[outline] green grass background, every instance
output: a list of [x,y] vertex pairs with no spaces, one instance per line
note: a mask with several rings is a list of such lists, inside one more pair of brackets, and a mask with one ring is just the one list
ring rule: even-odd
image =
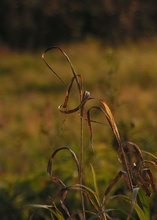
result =
[[[58,111],[58,106],[63,103],[65,94],[66,87],[55,77],[45,65],[41,58],[42,51],[34,53],[24,53],[16,51],[12,51],[6,48],[1,48],[0,71],[0,155],[0,198],[1,202],[0,215],[4,219],[27,219],[32,210],[25,207],[26,204],[35,203],[43,204],[50,201],[49,196],[53,196],[54,187],[46,173],[47,162],[52,152],[59,147],[68,146],[75,150],[78,155],[79,151],[79,118],[77,114],[66,117],[65,123],[63,123],[65,116]],[[91,92],[92,96],[104,99],[109,105],[114,114],[117,123],[123,140],[128,140],[136,142],[142,150],[147,150],[157,155],[157,122],[156,118],[157,106],[157,40],[147,41],[141,41],[138,43],[130,43],[113,48],[106,45],[94,39],[89,39],[81,43],[59,45],[69,56],[74,66],[77,73],[82,75],[84,80],[84,89]],[[84,176],[88,176],[90,167],[89,162],[93,163],[97,172],[101,191],[121,168],[117,160],[114,143],[109,127],[100,125],[94,125],[94,144],[97,157],[96,159],[89,145],[89,132],[85,123],[85,154],[84,163],[88,166]],[[46,58],[55,71],[63,77],[66,82],[70,81],[71,74],[70,69],[63,56],[56,51],[46,54]],[[73,183],[76,179],[76,171],[69,168],[72,166],[69,156],[60,154],[54,165],[54,169],[57,174],[63,177],[66,182]],[[77,106],[77,94],[70,97],[70,106]],[[38,219],[48,219],[43,211]],[[98,159],[103,167],[103,172],[99,168]],[[95,117],[101,120],[101,115],[92,115]],[[85,181],[90,184],[90,180],[85,177]],[[152,206],[153,214],[157,213]],[[78,94],[76,88],[74,93]]]

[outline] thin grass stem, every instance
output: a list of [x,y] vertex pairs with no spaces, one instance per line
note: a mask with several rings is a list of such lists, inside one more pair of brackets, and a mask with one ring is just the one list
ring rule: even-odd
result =
[[[84,104],[80,110],[80,173],[79,182],[82,186],[83,184],[83,164],[84,148],[84,139],[83,124],[83,118]],[[81,191],[81,201],[83,214],[83,218],[86,219],[85,213],[85,209],[84,196],[83,191]],[[82,93],[81,91],[80,98],[80,103],[82,99]]]

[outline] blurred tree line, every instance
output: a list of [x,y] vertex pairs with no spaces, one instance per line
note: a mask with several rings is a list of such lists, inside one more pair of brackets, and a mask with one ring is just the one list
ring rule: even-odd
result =
[[120,43],[127,39],[135,40],[144,37],[150,37],[156,35],[157,29],[157,0],[1,0],[0,5],[0,45],[7,45],[11,47],[25,49],[37,49],[60,42],[66,42],[80,40],[88,36],[93,36],[101,39],[109,43]]

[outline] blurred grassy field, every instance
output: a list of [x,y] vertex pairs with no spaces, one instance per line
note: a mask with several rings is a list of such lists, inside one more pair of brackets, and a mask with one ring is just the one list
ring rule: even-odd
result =
[[[60,146],[73,146],[78,154],[79,150],[78,146],[79,132],[77,116],[68,116],[63,126],[64,116],[58,111],[57,107],[63,103],[66,87],[60,83],[45,65],[41,58],[42,51],[35,53],[26,53],[11,51],[5,48],[1,48],[0,71],[1,84],[0,89],[0,146],[1,150],[0,157],[0,169],[1,183],[8,180],[22,180],[42,173],[46,174],[46,170],[47,162],[53,150]],[[90,91],[93,96],[106,100],[113,111],[123,139],[126,140],[135,141],[141,148],[157,154],[156,146],[157,142],[157,123],[156,118],[157,104],[156,100],[157,96],[157,40],[155,39],[150,42],[144,41],[135,44],[129,43],[125,45],[113,48],[105,45],[95,40],[91,39],[81,43],[60,46],[69,56],[74,66],[77,73],[82,74],[84,81],[84,89]],[[98,133],[95,127],[95,133],[94,140],[97,145],[96,150],[102,164],[106,167],[110,167],[110,172],[106,178],[111,178],[117,171],[112,163],[115,159],[114,149],[106,147],[113,142],[107,132],[111,131],[100,129]],[[68,82],[71,76],[70,69],[64,58],[56,50],[50,53],[46,57],[51,65],[55,70],[58,73]],[[85,144],[88,145],[85,149],[87,155],[86,164],[93,160],[93,155],[89,145],[89,138],[88,131],[85,130]],[[72,97],[71,100],[72,105],[76,104],[76,97]],[[103,160],[106,154],[108,155],[108,161]],[[64,159],[61,165],[66,170]],[[120,167],[118,162],[114,162]]]
[[[65,88],[51,72],[47,68],[44,64],[41,58],[42,51],[35,54],[13,52],[5,49],[1,49],[0,72],[1,79],[0,96],[0,128],[1,160],[0,172],[3,174],[17,174],[31,171],[40,165],[42,166],[45,160],[49,155],[53,146],[53,142],[50,148],[46,134],[51,136],[53,141],[59,136],[60,131],[64,117],[58,112],[57,108],[64,100]],[[136,136],[143,137],[150,132],[149,136],[153,138],[157,128],[156,117],[157,102],[155,101],[157,96],[157,64],[156,60],[157,42],[142,42],[136,45],[130,44],[116,48],[111,48],[101,44],[99,42],[90,40],[81,44],[66,45],[62,45],[63,50],[67,53],[74,65],[76,72],[82,74],[84,81],[84,89],[90,91],[93,96],[105,99],[114,111],[117,122],[122,120],[129,123],[133,123],[135,127],[134,130],[140,129],[139,133],[133,132],[130,138],[137,140]],[[70,81],[70,69],[61,55],[56,51],[50,53],[49,62],[60,75]],[[153,142],[149,145],[153,148]],[[144,135],[140,135],[141,131]],[[148,141],[146,136],[145,141]]]

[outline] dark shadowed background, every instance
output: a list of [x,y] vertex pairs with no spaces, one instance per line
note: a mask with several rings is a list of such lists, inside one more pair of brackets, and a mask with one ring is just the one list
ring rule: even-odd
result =
[[125,40],[138,40],[139,38],[156,36],[157,28],[157,0],[117,0],[116,2],[113,0],[91,0],[81,1],[75,0],[71,1],[65,0],[33,0],[35,1],[27,0],[1,0],[0,6],[0,18],[1,22],[0,27],[0,41],[1,45],[7,45],[13,48],[24,49],[36,49],[46,47],[53,43],[77,41],[81,40],[89,36],[93,36],[111,44],[116,43],[121,43]]

